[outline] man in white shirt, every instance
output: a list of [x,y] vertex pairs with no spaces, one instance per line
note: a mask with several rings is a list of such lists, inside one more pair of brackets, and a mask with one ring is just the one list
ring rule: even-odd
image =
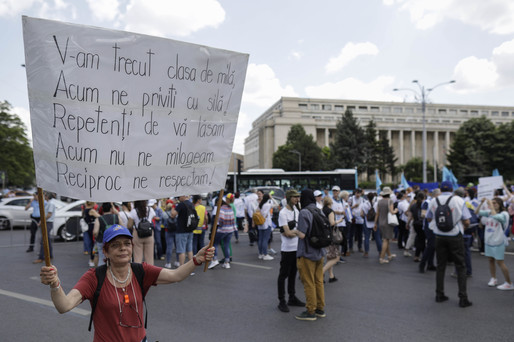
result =
[[314,192],[314,196],[316,200],[316,207],[320,209],[320,211],[323,207],[323,203],[322,192],[319,190],[315,190]]
[[246,215],[248,226],[249,245],[252,247],[257,240],[257,229],[253,226],[253,222],[252,217],[254,212],[258,205],[258,197],[257,193],[255,189],[253,189],[251,194],[245,197],[244,202],[245,200],[245,207]]
[[[287,205],[280,211],[278,221],[281,233],[281,254],[280,269],[278,279],[278,295],[279,303],[278,307],[281,312],[289,312],[288,306],[303,306],[306,305],[295,296],[295,280],[297,273],[297,261],[296,254],[298,243],[298,235],[297,224],[299,215],[299,211],[297,207],[300,198],[300,194],[296,190],[292,189],[286,191],[286,197]],[[285,282],[287,278],[288,283],[287,290],[289,298],[288,302],[285,301]]]
[[[446,181],[441,183],[441,195],[437,197],[430,202],[427,214],[427,219],[429,222],[429,229],[432,229],[436,237],[436,241],[435,246],[437,259],[436,282],[436,302],[441,303],[449,299],[444,292],[444,279],[446,266],[449,258],[454,262],[458,278],[458,286],[459,306],[464,308],[473,305],[468,299],[466,285],[467,280],[466,273],[464,243],[463,237],[464,231],[469,225],[470,214],[468,210],[463,210],[465,206],[464,200],[458,196],[452,196],[452,183]],[[442,212],[441,206],[447,203],[451,211],[451,228],[448,232],[442,227],[441,223],[443,219],[442,215],[437,213]]]
[[363,252],[362,245],[362,239],[364,223],[364,218],[362,212],[363,196],[362,198],[363,191],[358,188],[354,192],[354,194],[349,200],[348,204],[350,208],[352,216],[352,221],[351,226],[350,233],[348,237],[349,248],[352,253],[353,251],[353,239],[357,242],[359,252]]
[[[335,215],[335,220],[337,223],[340,219],[345,217],[345,210],[343,202],[339,197],[340,191],[340,186],[332,186],[332,198],[333,200],[332,209]],[[342,255],[346,254],[347,248],[347,243],[346,238],[347,234],[346,227],[346,223],[344,219],[339,223],[335,225],[343,232],[344,239],[342,245]],[[345,260],[340,260],[343,261]]]
[[[400,214],[399,218],[398,237],[398,248],[403,249],[407,241],[409,232],[409,227],[407,227],[407,220],[408,222],[407,214],[409,207],[409,198],[403,191],[398,194],[398,209]],[[405,256],[410,256],[407,251],[407,254],[404,253]]]

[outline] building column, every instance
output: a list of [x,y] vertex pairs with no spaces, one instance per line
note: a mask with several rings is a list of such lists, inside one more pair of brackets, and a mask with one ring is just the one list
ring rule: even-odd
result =
[[416,157],[416,144],[415,142],[416,132],[415,130],[411,130],[411,159],[415,157]]
[[329,129],[327,128],[325,128],[325,146],[327,146],[328,148],[329,144]]
[[403,130],[399,130],[399,153],[400,165],[402,165],[405,163],[404,158],[404,144],[403,140],[404,138],[403,134]]
[[392,146],[392,132],[391,130],[387,130],[387,138],[389,142],[389,145]]
[[441,159],[440,161],[439,154],[438,133],[439,133],[438,131],[434,131],[434,148],[433,146],[434,152],[434,160],[436,161],[437,165],[434,166],[436,166],[441,164]]
[[450,131],[446,131],[445,134],[445,153],[443,162],[445,165],[446,161],[446,153],[448,153],[450,148]]

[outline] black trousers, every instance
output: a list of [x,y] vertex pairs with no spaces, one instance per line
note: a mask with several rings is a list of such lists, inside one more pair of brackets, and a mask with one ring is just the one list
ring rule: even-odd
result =
[[38,224],[40,221],[40,217],[33,217],[31,216],[30,235],[30,248],[32,249],[34,248],[35,240],[38,228]]
[[467,284],[464,247],[464,242],[462,234],[455,236],[446,236],[436,235],[435,248],[437,260],[436,281],[436,295],[440,296],[444,295],[444,280],[446,267],[449,257],[454,262],[456,270],[458,282],[458,294],[459,298],[467,298],[467,290],[466,288]]
[[406,222],[400,219],[399,218],[398,235],[398,247],[399,249],[403,249],[408,239],[409,231],[407,226],[406,228]]
[[290,252],[281,252],[280,270],[277,283],[278,285],[278,297],[279,301],[285,301],[285,281],[287,278],[288,286],[287,286],[289,298],[294,297],[295,293],[295,280],[297,272],[297,268],[296,251]]

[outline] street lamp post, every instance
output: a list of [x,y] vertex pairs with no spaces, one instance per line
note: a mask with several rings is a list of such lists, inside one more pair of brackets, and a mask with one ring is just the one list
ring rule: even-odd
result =
[[299,151],[295,150],[291,150],[290,152],[298,155],[299,159],[299,171],[301,171],[301,153]]
[[419,88],[419,92],[413,89],[409,88],[396,88],[392,91],[401,91],[406,90],[414,92],[415,98],[421,102],[422,114],[422,153],[423,165],[422,169],[423,177],[423,183],[427,183],[427,159],[426,146],[427,142],[426,121],[426,104],[428,97],[429,93],[433,91],[437,87],[448,84],[455,83],[455,79],[450,81],[441,83],[436,85],[431,88],[427,89],[416,80],[413,80],[412,83],[416,83]]

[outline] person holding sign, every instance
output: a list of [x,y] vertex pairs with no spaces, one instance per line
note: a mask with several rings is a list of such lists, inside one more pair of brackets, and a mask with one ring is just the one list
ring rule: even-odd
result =
[[[143,315],[143,303],[144,297],[152,285],[168,284],[182,281],[192,273],[195,268],[204,262],[212,260],[214,253],[214,248],[203,247],[189,262],[174,270],[157,267],[146,263],[138,264],[131,264],[133,244],[133,236],[127,228],[116,224],[105,230],[103,239],[104,243],[103,249],[107,260],[107,266],[102,266],[103,270],[104,280],[99,291],[100,295],[96,297],[98,303],[94,304],[95,293],[98,289],[98,277],[100,272],[93,269],[88,270],[68,293],[64,291],[55,266],[42,266],[40,274],[41,283],[50,286],[52,302],[59,313],[64,313],[70,311],[85,300],[90,300],[93,309],[92,318],[95,327],[94,336],[94,341],[116,341],[135,342],[146,341],[145,319]],[[142,280],[137,279],[142,273]]]
[[[508,228],[509,216],[504,206],[502,199],[495,197],[493,200],[482,198],[480,205],[476,209],[475,213],[483,217],[487,217],[485,228],[485,254],[489,259],[489,266],[491,277],[488,286],[495,287],[497,284],[495,260],[503,274],[505,279],[505,283],[496,287],[498,290],[514,290],[514,286],[511,281],[508,269],[504,262],[505,247],[507,239],[503,231]],[[490,210],[480,210],[480,209],[486,200]]]

